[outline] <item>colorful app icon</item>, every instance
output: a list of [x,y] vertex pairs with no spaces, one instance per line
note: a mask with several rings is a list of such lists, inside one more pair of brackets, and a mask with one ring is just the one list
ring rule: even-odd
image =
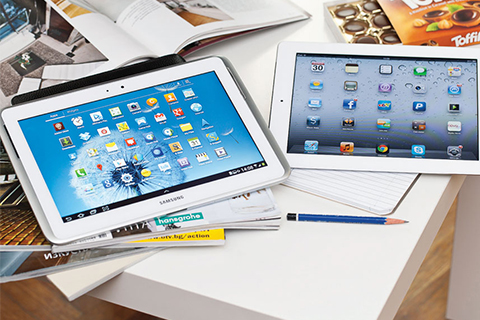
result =
[[199,163],[200,163],[210,160],[210,158],[208,156],[206,152],[201,152],[203,153],[199,153],[195,155],[196,158]]
[[321,80],[311,80],[310,85],[310,89],[313,90],[319,90],[323,89],[323,81]]
[[98,156],[99,154],[98,150],[95,148],[90,148],[86,150],[89,157],[91,157]]
[[73,145],[73,143],[70,137],[68,135],[67,137],[61,138],[60,137],[59,141],[62,147],[63,148]]
[[455,95],[460,95],[461,93],[461,85],[451,85],[449,86],[448,87],[448,94]]
[[453,76],[457,77],[461,76],[462,72],[461,71],[461,67],[456,67],[450,66],[452,67],[448,67],[448,74],[449,76]]
[[214,149],[215,153],[216,153],[217,157],[222,158],[220,157],[224,157],[228,155],[225,149],[223,148],[225,147],[222,147]]
[[192,125],[190,124],[192,123],[187,123],[183,124],[180,124],[179,126],[182,131],[183,132],[192,131],[193,129]]
[[103,116],[101,112],[99,111],[91,113],[90,112],[90,116],[93,122],[98,122],[102,120],[103,120]]
[[427,107],[426,102],[418,101],[414,101],[413,104],[413,111],[418,112],[425,112]]
[[153,98],[148,98],[146,101],[147,105],[151,107],[155,106],[158,102],[157,99],[152,97]]
[[425,67],[419,66],[418,67],[414,67],[413,72],[414,75],[417,76],[426,76],[427,74],[427,69]]
[[357,90],[358,83],[356,82],[358,81],[345,81],[344,84],[344,90],[349,91],[353,91]]
[[457,103],[453,103],[448,105],[448,112],[455,113],[459,113],[460,111],[460,105]]
[[145,142],[150,143],[148,142],[153,142],[157,141],[155,135],[154,136],[153,132],[149,132],[144,134],[143,135]]
[[392,65],[382,64],[379,67],[379,73],[382,74],[392,74],[393,70],[393,66]]
[[125,144],[126,142],[127,147],[131,147],[137,145],[136,141],[132,136],[131,138],[125,139]]
[[173,136],[175,132],[174,132],[172,128],[164,128],[162,131],[162,132],[165,137],[169,137]]
[[91,137],[90,133],[88,132],[83,132],[85,133],[80,133],[79,136],[80,139],[84,141],[88,141]]
[[392,102],[388,100],[379,100],[377,104],[378,111],[379,110],[383,111],[387,111],[391,110],[392,104]]
[[426,148],[425,145],[412,145],[411,150],[412,155],[415,156],[424,156],[426,152]]
[[105,145],[108,152],[114,152],[118,150],[118,147],[115,142],[111,142],[106,144]]
[[201,143],[198,137],[194,137],[194,138],[187,139],[187,140],[189,144],[192,148],[197,147],[201,145]]
[[103,180],[102,183],[105,189],[106,188],[110,188],[114,186],[114,183],[112,179],[105,179],[107,180]]
[[90,194],[94,192],[94,187],[92,183],[89,183],[83,186],[83,190],[85,194]]
[[162,131],[163,135],[169,137],[174,135],[174,130],[168,127],[166,129],[165,127]]
[[101,136],[106,136],[111,134],[111,132],[108,127],[105,127],[97,129],[97,131],[100,137]]
[[377,144],[376,147],[376,153],[379,154],[387,154],[389,153],[389,149],[390,149],[388,144]]
[[389,83],[380,83],[378,87],[378,91],[381,92],[387,93],[392,91],[392,85]]
[[426,129],[426,121],[424,120],[413,120],[412,123],[412,129],[416,131],[425,131]]
[[75,170],[75,173],[78,178],[83,178],[87,176],[87,174],[84,168],[80,168]]
[[116,123],[117,129],[121,132],[128,131],[130,129],[127,123],[127,122]]
[[387,130],[391,128],[391,120],[389,119],[377,119],[377,128],[383,130]]
[[116,168],[118,168],[126,166],[126,163],[124,159],[120,158],[120,159],[113,160],[113,163]]
[[151,176],[152,172],[150,170],[146,169],[142,169],[141,172],[140,172],[143,177],[147,177]]
[[179,117],[184,115],[184,113],[182,109],[183,108],[175,108],[177,109],[173,109],[172,111],[176,117]]
[[325,69],[325,64],[324,62],[320,62],[312,61],[311,64],[311,71],[316,72],[323,72]]
[[319,144],[318,141],[314,140],[306,140],[304,143],[304,150],[306,151],[310,151],[310,152],[314,151],[318,151]]
[[69,159],[72,160],[72,161],[77,159],[77,154],[75,153],[72,153],[68,154]]
[[187,167],[191,165],[187,157],[182,157],[184,158],[177,159],[177,162],[181,168]]
[[447,128],[448,132],[461,132],[462,127],[462,123],[459,121],[448,121],[447,124]]
[[113,107],[115,108],[110,108],[109,111],[112,117],[116,117],[122,115],[121,109],[118,107]]
[[211,126],[209,122],[204,119],[202,119],[202,126],[203,128],[208,127],[210,127]]
[[358,73],[359,69],[359,65],[355,63],[347,63],[345,66],[345,72],[348,73]]
[[[130,112],[133,112],[141,110],[141,108],[138,102],[135,102],[127,104],[127,106]],[[148,103],[148,101],[151,99],[147,100],[147,105]],[[155,100],[156,102],[156,99]]]
[[103,165],[101,164],[97,164],[96,168],[97,167],[101,172],[103,168]]
[[83,125],[83,118],[80,116],[76,117],[75,117],[71,119],[73,124],[78,127]]
[[158,147],[153,149],[152,148],[151,152],[154,157],[162,157],[164,154],[160,147]]
[[215,133],[217,132],[209,132],[211,133],[207,133],[206,136],[209,142],[216,142],[220,140],[217,134]]
[[447,146],[447,155],[448,155],[453,158],[460,158],[462,154],[462,152],[463,146],[461,145],[457,146]]
[[158,113],[154,115],[155,121],[158,122],[166,121],[167,119],[164,113]]
[[172,152],[178,152],[183,150],[182,146],[181,146],[180,142],[175,142],[170,144],[169,145],[169,146]]
[[137,162],[143,161],[144,157],[143,154],[137,153],[133,155],[133,159]]
[[307,116],[307,118],[306,123],[307,127],[317,127],[317,129],[320,125],[320,117],[318,116]]
[[164,94],[164,97],[167,103],[171,103],[177,101],[177,99],[174,93],[173,92],[171,93]]
[[320,108],[322,105],[322,100],[317,98],[311,98],[313,99],[309,99],[308,103],[308,107],[313,108]]
[[59,123],[55,123],[53,124],[55,131],[60,131],[65,129],[65,128],[62,122],[57,122]]
[[170,162],[166,162],[158,164],[159,169],[163,172],[167,171],[171,169],[171,167],[169,163]]
[[139,118],[135,118],[135,122],[136,122],[139,128],[141,128],[147,126],[148,126],[148,124],[146,118],[147,117],[141,117]]
[[343,108],[348,110],[352,110],[356,109],[357,103],[357,99],[344,99],[343,102]]
[[341,142],[340,147],[340,152],[345,153],[352,153],[354,150],[354,143],[352,142]]
[[355,119],[350,117],[344,117],[342,120],[342,127],[345,128],[353,128],[355,125]]
[[413,93],[418,94],[423,94],[427,92],[427,89],[425,85],[420,83],[418,84],[413,85],[412,89]]
[[195,94],[192,88],[189,88],[182,90],[182,92],[185,98],[187,98],[195,96]]
[[201,112],[203,108],[201,104],[197,103],[192,103],[190,107],[192,111],[198,113],[196,112]]

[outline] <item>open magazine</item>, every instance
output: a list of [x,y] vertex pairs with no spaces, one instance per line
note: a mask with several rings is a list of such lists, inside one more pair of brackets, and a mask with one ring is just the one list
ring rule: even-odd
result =
[[111,61],[95,72],[108,70],[138,59],[167,55],[173,53],[178,53],[183,49],[186,53],[196,46],[202,46],[201,40],[216,41],[215,37],[230,35],[306,19],[310,17],[308,13],[286,0],[120,0],[46,0],[49,5],[60,14],[103,53]]
[[254,229],[275,230],[279,228],[280,222],[280,210],[277,205],[270,189],[262,189],[257,191],[199,207],[189,209],[165,216],[158,217],[116,229],[94,236],[63,245],[52,245],[52,252],[60,252],[108,246],[125,242],[199,230],[220,228],[233,229]]

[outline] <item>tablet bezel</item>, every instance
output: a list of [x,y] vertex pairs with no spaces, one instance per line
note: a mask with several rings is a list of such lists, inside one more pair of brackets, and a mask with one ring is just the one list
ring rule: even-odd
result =
[[[317,154],[297,154],[287,153],[287,147],[291,113],[296,60],[297,54],[324,54],[371,57],[409,57],[458,59],[473,59],[477,61],[477,75],[479,74],[480,54],[475,50],[444,47],[400,46],[352,44],[293,42],[283,42],[278,45],[270,122],[269,126],[286,158],[292,168],[310,168],[340,170],[351,170],[397,172],[449,174],[480,174],[480,160],[423,159],[382,157],[363,157]],[[477,137],[479,136],[480,116],[477,111]],[[477,77],[477,110],[478,112],[478,95],[480,91],[480,84]],[[480,148],[480,140],[477,146],[477,155]]]
[[[107,230],[208,202],[279,183],[288,177],[289,169],[280,152],[265,132],[266,126],[248,95],[237,84],[237,80],[233,78],[231,67],[227,67],[220,57],[211,57],[161,70],[117,80],[91,87],[81,89],[60,95],[45,98],[5,109],[1,114],[11,140],[21,161],[22,167],[32,187],[26,190],[28,198],[37,198],[32,204],[34,212],[43,215],[50,228],[46,233],[47,238],[54,243],[62,244],[102,232]],[[63,222],[21,129],[18,121],[35,116],[62,110],[73,106],[107,98],[153,86],[178,80],[211,71],[215,72],[263,157],[267,163],[266,167],[206,183],[127,205],[83,219],[74,220],[67,223]],[[216,190],[215,195],[207,190]],[[167,198],[176,200],[167,202]]]

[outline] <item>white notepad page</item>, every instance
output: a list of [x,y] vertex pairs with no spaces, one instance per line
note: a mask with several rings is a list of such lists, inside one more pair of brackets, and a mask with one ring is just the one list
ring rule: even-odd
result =
[[415,180],[418,174],[410,173],[401,173],[379,172],[324,170],[300,169],[293,169],[289,179],[283,183],[284,185],[349,205],[380,215],[386,215],[392,213]]

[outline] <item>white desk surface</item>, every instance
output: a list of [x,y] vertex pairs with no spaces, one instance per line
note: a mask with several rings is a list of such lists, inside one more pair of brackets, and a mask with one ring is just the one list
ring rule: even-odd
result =
[[[392,226],[288,222],[284,220],[280,231],[245,231],[227,232],[227,244],[223,247],[169,249],[161,252],[129,268],[122,274],[96,289],[91,294],[99,298],[171,320],[302,319],[392,319],[395,314],[463,181],[463,176],[444,176],[422,175],[415,184],[393,216],[409,220],[409,224]],[[312,19],[254,33],[217,44],[196,53],[191,57],[214,54],[226,56],[232,61],[260,109],[264,118],[268,119],[277,44],[283,40],[335,42],[324,20],[322,1],[295,0],[297,3],[313,15]],[[365,215],[362,211],[282,186],[272,188],[282,212],[305,212]]]

